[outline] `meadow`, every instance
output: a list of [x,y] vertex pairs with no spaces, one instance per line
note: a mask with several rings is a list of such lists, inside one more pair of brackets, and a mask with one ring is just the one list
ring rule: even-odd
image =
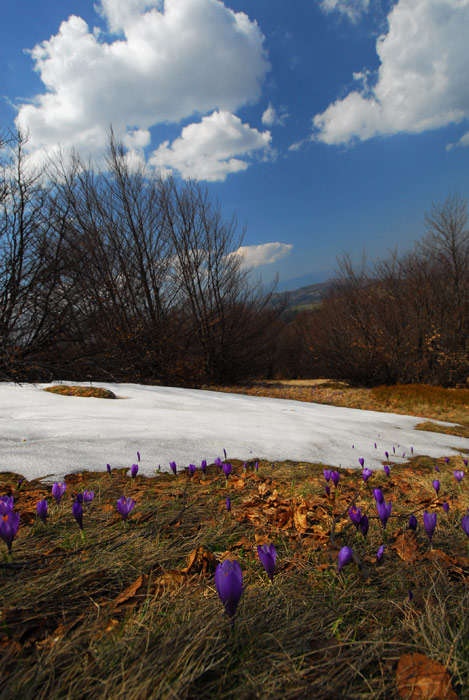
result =
[[[271,463],[255,457],[246,464],[224,453],[214,463],[142,477],[138,472],[139,454],[129,469],[67,475],[65,489],[37,480],[26,482],[19,474],[0,473],[1,548],[0,577],[0,697],[11,698],[220,698],[405,698],[413,700],[469,698],[468,544],[469,540],[469,494],[468,453],[435,459],[407,454],[404,465],[392,462],[401,446],[389,445],[382,457],[386,470],[369,470],[358,452],[356,469],[337,469],[324,464],[286,461]],[[337,383],[258,382],[240,387],[209,387],[225,390],[423,416],[420,430],[435,429],[434,419],[456,422],[453,433],[468,437],[469,390],[411,386],[356,389]],[[12,524],[12,514],[20,515],[16,533]],[[81,400],[69,390],[71,402]],[[219,565],[228,559],[238,565]]]

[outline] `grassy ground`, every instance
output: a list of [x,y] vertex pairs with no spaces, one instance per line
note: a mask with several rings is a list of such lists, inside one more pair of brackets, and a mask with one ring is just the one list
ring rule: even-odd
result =
[[[120,472],[75,474],[66,477],[67,489],[60,505],[54,505],[50,486],[37,481],[17,483],[17,475],[0,473],[0,493],[12,494],[21,520],[10,561],[1,543],[4,560],[0,567],[0,698],[213,698],[370,698],[469,698],[468,540],[460,524],[469,504],[469,473],[457,484],[452,470],[464,468],[463,456],[434,460],[417,456],[404,465],[391,465],[390,477],[375,471],[365,484],[359,471],[341,469],[339,485],[327,497],[322,465],[288,462],[243,464],[228,457],[234,468],[227,485],[221,468],[210,464],[205,480],[200,473],[158,474],[149,479]],[[239,561],[245,589],[232,624],[215,591],[214,568],[226,558]],[[273,542],[278,556],[273,584],[258,560],[256,545]],[[86,489],[95,491],[93,502],[83,505],[84,540],[72,514],[73,495]],[[385,532],[378,517],[372,492],[379,486],[393,508]],[[366,538],[352,525],[348,512],[352,504],[368,515],[370,526]],[[115,506],[121,495],[136,499],[125,528]],[[422,524],[424,510],[437,513],[437,525],[431,546]],[[356,558],[339,573],[337,569],[338,552],[345,545],[352,547]],[[46,526],[36,518],[36,502],[46,497],[50,504]],[[416,533],[407,528],[411,512],[418,518]],[[376,552],[385,543],[382,561],[377,563]],[[437,478],[441,484],[438,497],[431,482]],[[228,494],[232,504],[230,513],[225,506]]]

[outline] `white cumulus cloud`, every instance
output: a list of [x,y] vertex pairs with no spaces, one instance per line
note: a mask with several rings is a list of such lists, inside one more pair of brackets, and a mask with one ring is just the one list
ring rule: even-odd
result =
[[417,133],[469,119],[469,82],[468,77],[469,51],[468,31],[469,25],[469,0],[399,0],[388,15],[388,32],[377,40],[376,50],[381,63],[374,86],[369,85],[369,73],[355,73],[354,78],[362,83],[361,87],[331,105],[322,113],[313,118],[314,138],[329,144],[346,144],[355,139],[365,140],[378,135],[387,135],[402,132]]
[[274,263],[290,254],[294,245],[277,242],[273,242],[264,244],[247,246],[241,246],[230,255],[238,255],[243,258],[242,267],[255,268],[262,265]]
[[255,150],[268,154],[271,138],[270,131],[260,132],[241,121],[237,116],[225,111],[216,111],[205,117],[198,123],[194,123],[184,127],[179,138],[170,143],[165,140],[149,159],[149,164],[164,171],[177,170],[182,177],[210,181],[225,180],[227,174],[245,170],[248,166],[248,162],[239,156],[250,156]]
[[17,117],[17,125],[29,133],[29,148],[49,153],[59,144],[66,150],[71,146],[95,152],[106,145],[107,131],[111,123],[117,137],[132,141],[139,148],[148,142],[148,128],[158,123],[177,122],[194,114],[205,114],[215,109],[232,111],[259,98],[264,77],[270,67],[263,45],[264,38],[257,24],[244,13],[231,11],[221,0],[102,0],[100,10],[114,35],[105,40],[99,31],[91,31],[83,18],[72,16],[62,23],[57,34],[33,48],[31,54],[36,70],[45,86],[45,91],[35,97],[31,104],[22,104]]

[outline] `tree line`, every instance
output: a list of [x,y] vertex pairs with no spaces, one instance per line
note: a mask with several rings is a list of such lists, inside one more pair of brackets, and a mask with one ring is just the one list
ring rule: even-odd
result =
[[195,386],[210,382],[227,383],[256,378],[329,377],[366,385],[423,382],[452,386],[464,383],[469,375],[469,234],[466,201],[454,194],[425,217],[427,233],[408,254],[393,253],[371,265],[363,258],[357,266],[347,254],[338,259],[338,271],[327,295],[314,310],[291,315],[271,302],[274,285],[267,291],[253,279],[238,251],[244,237],[234,217],[226,221],[206,188],[193,181],[181,182],[146,169],[145,165],[132,163],[111,130],[105,167],[101,169],[77,155],[56,158],[45,168],[33,168],[25,153],[26,138],[16,133],[0,140],[0,379],[17,381],[90,380],[181,384]]
[[206,188],[193,181],[179,183],[175,179],[148,172],[144,165],[131,164],[123,147],[110,132],[106,166],[102,171],[76,154],[50,162],[46,170],[33,168],[25,155],[25,139],[20,133],[3,140],[0,197],[0,375],[2,379],[45,381],[59,379],[189,383],[197,384],[203,381],[233,381],[259,370],[277,327],[278,312],[269,307],[270,293],[254,282],[237,251],[243,241],[235,219],[223,220],[219,205],[211,199]]

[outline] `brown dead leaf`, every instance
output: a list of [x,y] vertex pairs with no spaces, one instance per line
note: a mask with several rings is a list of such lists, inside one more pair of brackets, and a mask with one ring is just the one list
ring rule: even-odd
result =
[[457,579],[466,579],[469,575],[469,557],[451,556],[439,549],[431,549],[426,553],[425,558],[430,559],[436,562],[447,570],[450,578]]
[[131,598],[133,598],[137,592],[142,586],[144,579],[142,574],[135,581],[117,596],[114,600],[114,604],[116,607],[123,604]]
[[261,482],[258,486],[257,488],[258,492],[261,497],[265,497],[269,495],[271,492],[266,483],[265,482]]
[[442,664],[420,653],[403,654],[399,660],[396,672],[396,681],[399,697],[408,700],[457,700],[457,696],[451,686],[451,682],[447,671]]
[[307,509],[305,505],[299,505],[294,508],[293,517],[294,523],[296,530],[302,534],[304,534],[308,528],[307,517]]
[[189,556],[187,566],[181,570],[181,573],[188,574],[206,574],[214,571],[217,565],[216,557],[210,551],[206,550],[201,546],[193,550]]
[[412,530],[405,530],[398,535],[395,542],[391,547],[398,555],[402,560],[409,564],[415,563],[421,556],[419,550],[416,533]]

